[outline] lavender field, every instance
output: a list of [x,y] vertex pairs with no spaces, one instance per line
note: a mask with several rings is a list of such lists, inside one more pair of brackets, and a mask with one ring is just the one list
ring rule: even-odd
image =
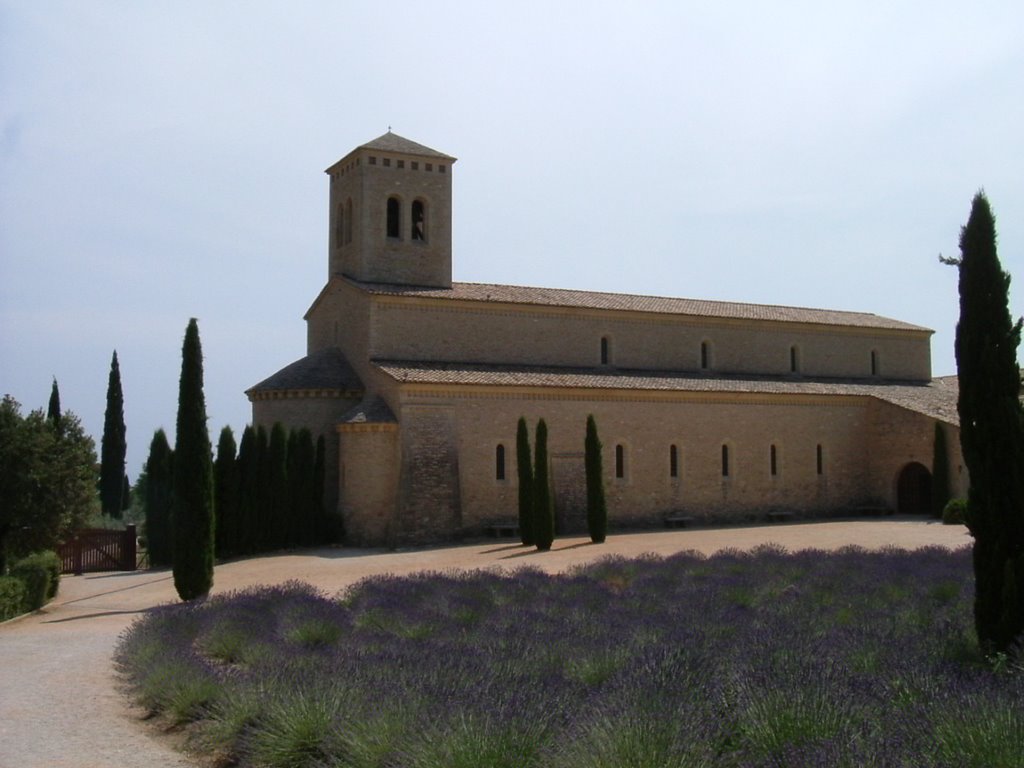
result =
[[248,590],[202,603],[158,608],[132,626],[121,639],[116,658],[132,696],[166,727],[183,727],[190,745],[222,765],[450,768],[664,768],[700,766],[1024,766],[1024,682],[1014,659],[984,660],[976,652],[971,614],[973,587],[969,550],[787,552],[766,546],[751,553],[681,554],[667,558],[607,559],[558,577],[527,569],[511,575],[481,573],[369,579],[335,598],[298,583]]

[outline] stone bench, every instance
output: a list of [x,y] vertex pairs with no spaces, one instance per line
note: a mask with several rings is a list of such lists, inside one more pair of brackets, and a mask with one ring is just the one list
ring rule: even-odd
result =
[[486,525],[484,529],[488,535],[495,538],[510,537],[517,537],[519,534],[519,525],[515,522],[493,522]]
[[695,517],[678,514],[673,514],[663,518],[665,526],[668,528],[687,528],[695,522]]

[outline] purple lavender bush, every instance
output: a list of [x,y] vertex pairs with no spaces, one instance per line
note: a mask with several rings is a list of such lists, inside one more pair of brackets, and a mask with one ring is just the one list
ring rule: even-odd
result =
[[610,557],[557,577],[526,569],[510,575],[441,573],[367,579],[333,599],[299,583],[247,590],[197,604],[162,607],[135,623],[122,637],[115,658],[134,698],[154,714],[189,728],[192,746],[241,766],[340,766],[390,768],[793,766],[1024,766],[1024,682],[1012,657],[994,664],[979,656],[971,618],[972,582],[969,550],[787,552],[766,546],[750,553],[727,550],[709,558],[693,553],[628,560]]

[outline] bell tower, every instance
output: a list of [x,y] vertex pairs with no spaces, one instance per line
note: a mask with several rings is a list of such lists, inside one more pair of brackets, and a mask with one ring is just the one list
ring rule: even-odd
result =
[[452,281],[451,250],[451,173],[455,158],[399,136],[390,132],[355,149],[325,171],[330,177],[329,276],[342,275],[363,282],[368,282],[450,288]]

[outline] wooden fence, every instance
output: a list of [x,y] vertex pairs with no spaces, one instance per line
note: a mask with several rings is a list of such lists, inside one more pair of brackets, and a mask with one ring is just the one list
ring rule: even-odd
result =
[[62,573],[81,574],[87,572],[112,571],[131,571],[137,568],[136,529],[135,525],[127,525],[124,530],[90,529],[80,530],[68,541],[58,546],[57,552],[62,562]]

